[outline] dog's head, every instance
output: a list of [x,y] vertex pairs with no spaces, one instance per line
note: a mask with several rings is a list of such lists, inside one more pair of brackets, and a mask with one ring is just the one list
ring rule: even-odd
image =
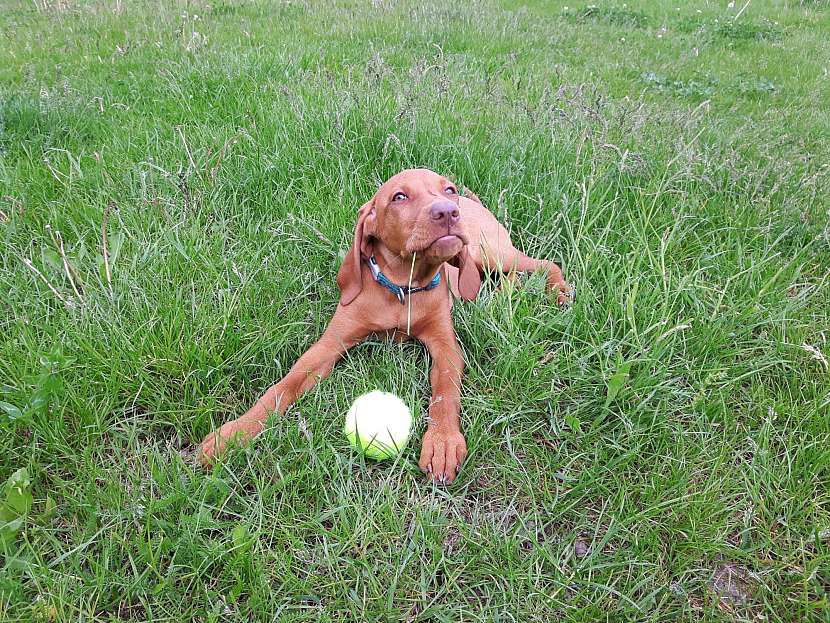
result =
[[361,259],[373,255],[372,246],[376,240],[406,261],[413,256],[439,265],[445,261],[459,267],[459,290],[463,299],[471,300],[476,297],[480,284],[480,275],[468,252],[468,239],[464,231],[457,187],[448,179],[428,169],[412,169],[398,173],[383,184],[371,200],[359,209],[353,244],[340,269],[337,279],[341,292],[340,304],[347,305],[355,299],[362,289]]

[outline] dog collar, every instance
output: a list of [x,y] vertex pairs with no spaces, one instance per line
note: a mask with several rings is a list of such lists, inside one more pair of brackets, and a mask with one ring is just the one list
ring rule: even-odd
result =
[[368,265],[375,281],[382,286],[391,291],[402,305],[405,303],[405,295],[424,291],[428,291],[437,287],[440,283],[440,270],[427,285],[419,287],[401,286],[394,283],[386,277],[380,269],[377,263],[375,256],[368,257]]

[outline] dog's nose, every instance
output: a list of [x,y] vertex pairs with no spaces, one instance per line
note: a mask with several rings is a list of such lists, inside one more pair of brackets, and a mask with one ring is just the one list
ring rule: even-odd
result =
[[432,220],[440,222],[446,222],[450,224],[454,224],[458,222],[460,215],[459,209],[457,205],[450,201],[437,201],[430,207],[430,216]]

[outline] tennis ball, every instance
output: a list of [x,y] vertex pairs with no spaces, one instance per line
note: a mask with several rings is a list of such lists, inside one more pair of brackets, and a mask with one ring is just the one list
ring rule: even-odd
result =
[[396,395],[376,390],[360,396],[353,402],[347,414],[344,432],[350,443],[367,457],[378,460],[395,457],[405,446],[409,438],[412,420],[409,410],[405,403]]

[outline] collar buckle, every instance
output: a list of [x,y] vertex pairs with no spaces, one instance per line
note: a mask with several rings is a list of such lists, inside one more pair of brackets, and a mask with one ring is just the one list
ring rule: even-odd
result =
[[381,271],[374,255],[367,258],[367,263],[374,279],[378,284],[384,287],[393,293],[401,305],[405,305],[405,298],[407,294],[412,294],[418,292],[431,290],[437,287],[440,283],[440,269],[436,274],[432,281],[425,286],[413,288],[408,286],[401,286],[392,282]]
[[375,281],[378,281],[381,274],[381,272],[374,255],[368,258],[368,265]]

